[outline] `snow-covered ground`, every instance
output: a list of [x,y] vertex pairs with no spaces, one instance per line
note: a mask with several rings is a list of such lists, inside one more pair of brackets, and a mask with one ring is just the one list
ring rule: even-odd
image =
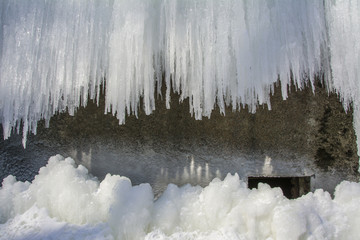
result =
[[294,200],[290,200],[284,197],[280,188],[273,188],[261,183],[258,189],[249,190],[237,175],[229,175],[222,181],[216,178],[206,187],[186,185],[181,187],[170,184],[158,200],[154,200],[153,192],[149,184],[132,185],[128,178],[110,174],[101,182],[89,175],[87,169],[80,165],[75,167],[74,160],[57,155],[50,158],[48,164],[40,170],[33,182],[19,182],[12,176],[5,178],[0,193],[0,239],[142,239],[293,239],[356,239],[359,235],[360,211],[358,207],[360,203],[360,183],[344,182],[337,186],[333,200],[329,194],[320,189]]

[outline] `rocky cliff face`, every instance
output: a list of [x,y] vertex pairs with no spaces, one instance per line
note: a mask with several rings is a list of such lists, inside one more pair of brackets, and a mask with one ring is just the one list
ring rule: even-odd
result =
[[[190,115],[188,102],[179,103],[177,95],[172,96],[171,109],[166,109],[164,101],[159,97],[155,112],[148,116],[141,112],[138,117],[128,115],[125,125],[119,125],[117,119],[110,114],[104,115],[104,98],[100,99],[100,107],[90,102],[86,108],[80,108],[74,116],[59,114],[51,119],[50,128],[45,128],[42,122],[36,136],[29,136],[27,149],[21,147],[21,136],[13,135],[8,141],[0,140],[0,149],[1,179],[12,173],[22,180],[31,180],[51,155],[58,153],[75,158],[77,162],[89,168],[92,174],[101,178],[107,173],[124,175],[130,177],[134,183],[149,182],[160,192],[170,181],[179,184],[189,183],[205,185],[214,177],[223,177],[228,173],[238,173],[245,181],[249,175],[297,176],[306,175],[316,175],[312,182],[312,188],[323,188],[332,192],[337,184],[342,180],[357,180],[358,159],[355,135],[352,122],[352,110],[346,113],[335,94],[328,94],[324,86],[319,83],[314,91],[310,88],[300,91],[292,88],[286,101],[282,99],[278,85],[271,99],[271,110],[266,106],[259,106],[255,114],[250,114],[246,108],[235,112],[228,108],[224,117],[215,109],[210,119],[196,120]],[[271,166],[270,170],[264,171],[265,166]]]

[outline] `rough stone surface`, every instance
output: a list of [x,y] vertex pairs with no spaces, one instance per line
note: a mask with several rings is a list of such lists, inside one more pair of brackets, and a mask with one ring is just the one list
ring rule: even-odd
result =
[[341,180],[358,180],[358,159],[355,134],[352,125],[352,110],[346,114],[336,94],[328,94],[325,88],[318,83],[314,92],[309,87],[301,91],[291,88],[288,100],[283,101],[279,87],[275,87],[275,92],[271,99],[271,110],[266,106],[259,106],[255,115],[244,109],[234,112],[229,108],[223,117],[216,108],[210,119],[196,120],[189,114],[189,106],[187,102],[179,103],[178,97],[173,93],[170,111],[165,108],[165,102],[159,98],[155,112],[148,116],[141,111],[138,117],[132,116],[127,117],[125,125],[119,125],[117,119],[110,114],[104,114],[104,99],[100,98],[100,108],[91,102],[84,108],[80,108],[74,117],[64,113],[53,117],[48,128],[41,122],[36,136],[29,136],[27,149],[21,147],[21,136],[14,134],[8,141],[0,140],[0,179],[10,174],[14,174],[21,180],[32,180],[40,167],[44,165],[49,157],[57,153],[75,158],[76,161],[88,167],[91,173],[102,179],[107,173],[124,175],[130,177],[134,183],[149,182],[154,186],[154,190],[160,192],[170,182],[181,184],[188,183],[206,185],[214,176],[223,177],[228,173],[238,173],[246,182],[247,176],[260,175],[310,175],[315,175],[312,180],[312,188],[323,188],[331,192]]

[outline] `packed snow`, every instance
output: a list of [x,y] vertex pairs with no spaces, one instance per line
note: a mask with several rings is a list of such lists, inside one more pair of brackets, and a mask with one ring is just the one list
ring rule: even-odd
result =
[[338,185],[333,198],[328,193],[320,189],[294,200],[290,200],[284,197],[280,188],[271,188],[265,184],[260,184],[258,189],[248,189],[246,183],[236,175],[227,175],[224,180],[216,178],[206,187],[186,185],[180,187],[170,183],[161,197],[154,201],[153,191],[149,184],[132,185],[128,178],[115,175],[108,175],[101,182],[89,175],[87,169],[81,165],[76,166],[73,159],[58,155],[50,158],[47,165],[40,169],[39,173],[32,182],[18,182],[12,175],[5,178],[0,189],[0,239],[28,239],[163,239],[275,239],[279,240],[304,239],[357,239],[359,233],[360,211],[358,207],[360,203],[360,184],[345,181]]

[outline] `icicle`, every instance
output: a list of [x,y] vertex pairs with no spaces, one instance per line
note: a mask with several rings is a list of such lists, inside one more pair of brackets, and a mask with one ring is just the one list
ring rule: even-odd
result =
[[[25,146],[28,131],[35,133],[37,122],[42,118],[47,122],[56,113],[66,111],[73,115],[80,105],[86,105],[88,100],[98,98],[100,86],[106,80],[106,112],[110,112],[118,118],[120,123],[124,123],[126,115],[134,113],[137,117],[139,106],[143,107],[146,114],[150,114],[155,108],[155,88],[159,94],[163,79],[166,85],[166,106],[171,107],[171,89],[181,95],[180,100],[189,99],[191,112],[195,118],[210,117],[215,105],[224,115],[226,106],[232,106],[233,110],[246,106],[254,113],[259,104],[267,104],[270,110],[270,95],[274,84],[280,79],[283,98],[287,99],[289,86],[293,84],[301,90],[307,85],[314,88],[314,75],[324,74],[326,86],[340,95],[346,109],[352,103],[357,114],[360,103],[359,91],[360,39],[360,0],[339,1],[287,0],[259,1],[212,0],[206,1],[182,0],[155,0],[151,1],[131,0],[69,0],[61,1],[29,0],[25,2],[18,0],[2,0],[0,4],[0,117],[5,139],[9,137],[13,129],[19,131],[22,123]],[[353,122],[360,122],[356,113]]]
[[23,121],[23,142],[25,146],[27,130],[36,133],[36,123],[43,118],[47,121],[57,112],[67,111],[72,115],[80,104],[86,105],[88,93],[95,99],[95,88],[99,87],[101,79],[104,75],[103,68],[106,63],[107,43],[103,36],[107,34],[108,19],[111,14],[111,7],[108,2],[92,0],[69,1],[61,2],[40,0],[18,1],[4,1],[0,3],[1,14],[0,23],[1,28],[0,41],[1,45],[0,68],[0,120],[3,126],[5,139],[10,136],[11,129],[16,127],[17,123]]
[[360,61],[360,0],[351,0],[347,1],[337,0],[326,2],[326,15],[328,24],[331,60],[332,80],[331,85],[333,89],[332,90],[337,92],[340,96],[342,102],[346,111],[352,105],[354,112],[353,116],[354,128],[357,136],[358,154],[359,156],[360,144]]

